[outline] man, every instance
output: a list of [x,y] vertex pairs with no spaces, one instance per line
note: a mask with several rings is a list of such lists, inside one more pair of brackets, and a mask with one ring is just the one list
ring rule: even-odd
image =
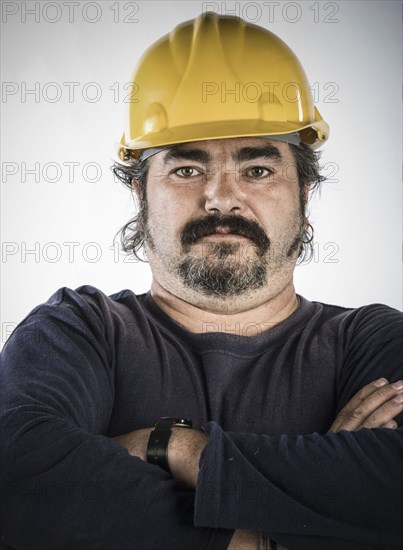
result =
[[[327,139],[328,127],[312,103],[306,76],[292,51],[270,32],[235,19],[208,14],[180,26],[154,45],[143,57],[134,77],[140,96],[130,110],[115,172],[138,193],[140,211],[136,219],[124,228],[125,247],[136,254],[143,244],[154,276],[150,293],[138,296],[127,290],[109,297],[93,287],[59,290],[20,324],[4,347],[1,374],[2,430],[2,548],[213,549],[253,549],[273,547],[295,549],[376,549],[401,547],[401,431],[403,383],[399,380],[401,313],[376,304],[353,310],[309,301],[294,293],[293,272],[298,258],[308,251],[313,232],[306,215],[307,193],[321,181],[314,149]],[[233,103],[214,93],[217,81],[228,90],[254,83],[261,92],[255,102],[240,91]],[[283,89],[292,82],[296,101],[272,88],[263,90],[270,78]]]

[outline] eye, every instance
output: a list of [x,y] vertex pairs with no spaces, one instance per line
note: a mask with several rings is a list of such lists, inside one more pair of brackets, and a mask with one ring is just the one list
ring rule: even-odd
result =
[[192,178],[201,174],[201,171],[193,167],[187,166],[176,169],[174,172],[174,174],[182,178]]
[[269,176],[274,173],[273,172],[273,171],[267,168],[259,166],[256,166],[251,168],[246,171],[246,176],[250,178],[258,179],[262,179]]

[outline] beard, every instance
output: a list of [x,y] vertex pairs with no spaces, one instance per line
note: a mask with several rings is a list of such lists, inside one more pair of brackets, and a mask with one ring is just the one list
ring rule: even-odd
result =
[[[237,296],[263,287],[267,284],[270,247],[270,240],[261,226],[257,222],[233,215],[226,215],[218,214],[194,220],[188,223],[183,230],[181,241],[182,249],[185,253],[189,253],[186,258],[179,263],[177,270],[177,274],[184,285],[209,296],[224,297]],[[238,234],[250,240],[246,245],[245,241],[233,243],[223,242],[203,242],[201,256],[190,253],[190,246],[195,243],[198,239],[215,233],[218,226],[227,226],[229,233]],[[299,247],[300,231],[287,250],[286,256],[290,257]]]
[[266,263],[263,257],[256,258],[248,261],[248,258],[241,259],[243,246],[239,243],[207,243],[201,258],[190,255],[180,262],[177,271],[179,277],[186,286],[209,296],[228,297],[242,294],[253,289],[262,288],[267,282],[267,274]]
[[[267,284],[269,275],[269,265],[271,274],[284,267],[284,262],[290,260],[300,248],[302,231],[301,219],[295,221],[295,233],[292,242],[282,254],[273,246],[261,225],[255,221],[246,219],[236,215],[215,214],[189,221],[183,229],[180,241],[183,259],[176,262],[160,250],[151,234],[151,229],[147,220],[144,225],[146,242],[164,261],[167,270],[174,274],[186,287],[211,297],[229,297],[238,296],[263,287]],[[196,242],[201,238],[216,233],[219,226],[227,227],[229,233],[241,235],[249,240],[239,242],[214,242],[210,241]]]

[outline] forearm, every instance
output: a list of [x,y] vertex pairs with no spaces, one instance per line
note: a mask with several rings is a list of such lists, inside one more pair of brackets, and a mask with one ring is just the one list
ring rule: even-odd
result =
[[[196,487],[199,470],[199,464],[202,453],[208,442],[208,438],[206,434],[199,430],[189,430],[181,428],[172,428],[172,432],[169,440],[167,451],[168,461],[171,473],[173,477],[181,481],[192,488]],[[148,439],[153,428],[147,428],[130,432],[114,438],[118,443],[126,448],[132,456],[140,457],[142,461],[146,461]],[[256,531],[237,529],[234,532],[227,550],[260,550],[260,534]],[[278,550],[288,550],[282,546],[278,545]],[[154,467],[160,469],[159,465]]]
[[[173,550],[187,550],[192,547],[226,549],[233,531],[194,527],[194,491],[173,479],[166,473],[132,456],[114,440],[101,434],[107,433],[115,403],[114,387],[115,374],[110,361],[110,353],[105,336],[105,323],[98,317],[99,309],[86,306],[78,294],[71,292],[65,307],[46,306],[25,321],[11,336],[1,353],[0,386],[0,457],[1,545],[5,545],[22,550],[36,548],[47,550],[70,548],[111,550],[137,548],[152,550],[162,547]],[[77,313],[76,302],[83,306]],[[86,316],[86,323],[81,317],[81,313]],[[61,300],[62,291],[56,300]]]
[[240,527],[269,533],[272,538],[290,548],[294,546],[302,550],[318,548],[356,550],[384,547],[392,549],[400,548],[403,534],[401,528],[401,499],[402,473],[401,468],[402,432],[391,430],[362,430],[352,433],[344,431],[339,434],[270,437],[251,434],[225,433],[214,422],[208,425],[209,442],[203,453],[197,486],[195,520],[196,525],[232,528]]
[[[87,434],[60,419],[42,423],[22,437],[13,440],[2,464],[2,480],[0,489],[3,496],[2,535],[4,542],[13,547],[23,549],[35,547],[44,549],[84,547],[111,549],[139,547],[143,550],[159,548],[163,539],[164,548],[175,550],[188,550],[193,544],[213,550],[219,548],[226,549],[233,531],[199,528],[194,527],[194,491],[171,479],[166,473],[131,456],[113,440],[104,436]],[[7,441],[2,439],[2,448],[6,449]],[[53,445],[48,444],[49,438],[55,441]]]
[[[197,430],[188,430],[184,431],[183,428],[174,428],[169,442],[168,451],[169,462],[172,475],[174,478],[179,479],[191,487],[196,487],[199,469],[200,458],[209,438],[203,433]],[[227,550],[260,550],[260,537],[257,531],[235,529]]]
[[[181,428],[173,428],[167,451],[169,464],[172,476],[189,486],[194,488],[196,486],[199,469],[199,463],[201,454],[207,443],[208,437],[202,432],[198,430],[188,430]],[[148,439],[152,428],[137,430],[114,438],[118,443],[126,448],[132,456],[136,456],[146,462],[146,454]],[[259,533],[255,531],[237,530],[234,531],[228,546],[228,550],[260,550],[260,540]],[[154,467],[160,470],[159,466]]]
[[[282,536],[300,537],[304,543],[307,537],[307,531],[299,530],[296,519],[302,519],[298,514],[309,510],[313,518],[303,518],[301,522],[318,521],[318,534],[314,534],[314,544],[319,545],[327,539],[332,531],[319,533],[322,526],[320,520],[321,514],[337,525],[340,514],[340,507],[344,507],[345,524],[349,523],[348,507],[343,506],[345,498],[349,491],[357,490],[360,495],[360,487],[349,486],[346,493],[341,492],[337,497],[335,517],[337,521],[332,520],[335,510],[326,511],[328,496],[319,490],[317,495],[324,505],[319,504],[318,512],[314,512],[318,502],[310,502],[312,487],[309,487],[309,467],[321,463],[321,459],[328,459],[329,450],[326,446],[337,444],[336,467],[344,466],[350,472],[354,453],[361,452],[354,448],[354,439],[348,443],[353,443],[352,449],[342,445],[348,431],[357,431],[367,426],[366,439],[375,437],[369,430],[387,425],[401,411],[401,401],[395,399],[396,393],[401,394],[400,384],[388,384],[386,379],[372,381],[358,391],[336,418],[329,433],[324,436],[317,434],[296,438],[260,436],[256,434],[226,434],[216,425],[216,433],[221,434],[223,441],[233,436],[235,443],[227,454],[229,458],[221,464],[221,476],[213,482],[209,482],[204,488],[208,500],[209,491],[214,498],[224,486],[224,492],[229,493],[225,487],[227,477],[231,478],[231,471],[236,470],[229,485],[231,496],[236,492],[238,478],[240,486],[247,475],[255,474],[256,481],[252,479],[246,486],[245,498],[239,499],[240,506],[244,506],[246,511],[233,509],[227,519],[231,528],[246,527],[260,529],[264,532],[273,532],[275,523],[271,516],[266,516],[260,524],[257,515],[251,518],[252,524],[245,523],[244,515],[256,509],[256,502],[250,502],[250,493],[257,496],[252,498],[259,504],[259,490],[264,489],[276,488],[276,481],[285,484],[285,490],[279,492],[285,500],[289,499],[291,508],[284,505],[280,512],[284,517],[282,522],[287,528],[277,532]],[[206,434],[199,430],[191,430],[173,427],[167,448],[168,462],[172,475],[193,488],[200,485],[199,477],[202,455],[209,446],[219,458],[222,451],[217,442],[208,444],[209,440]],[[271,450],[278,446],[279,441],[288,442],[287,453],[288,462],[286,466],[289,470],[279,471],[281,478],[265,479],[266,473],[270,476],[273,472],[267,469],[265,462]],[[147,443],[151,429],[133,431],[118,438],[134,455],[146,460]],[[237,530],[232,540],[235,548],[244,544],[247,549],[256,545],[257,531],[241,531]],[[351,541],[341,525],[338,537],[345,544],[345,538],[352,548],[358,548],[354,531],[360,531],[361,526],[359,521],[352,525]],[[318,484],[326,492],[333,482],[327,483],[326,475],[333,475],[332,469],[320,468],[314,474]],[[392,435],[391,444],[383,449],[391,462],[396,448],[396,437]],[[387,442],[390,437],[390,430],[379,430],[373,434],[380,434]],[[208,503],[207,508],[215,525],[214,508]],[[310,438],[314,441],[313,449],[319,455],[314,457],[310,451]],[[377,455],[369,448],[367,462]],[[346,433],[336,440],[333,434],[341,431]],[[222,511],[222,499],[219,495],[217,509]],[[217,459],[211,470],[214,476],[217,471]],[[238,442],[242,450],[247,449],[245,455],[239,453]],[[238,462],[245,470],[237,472]],[[361,537],[363,541],[367,541],[367,531]],[[248,448],[253,441],[257,450]],[[380,530],[371,536],[380,538]],[[257,512],[265,511],[267,507],[261,506]],[[289,513],[294,505],[295,516]],[[357,478],[361,475],[360,461]],[[293,441],[299,441],[299,445],[293,446]],[[268,503],[268,510],[272,508],[273,503]],[[362,443],[365,447],[365,438],[361,437]],[[382,526],[382,521],[373,525]],[[233,498],[228,505],[233,506]],[[238,454],[238,461],[233,460]],[[260,498],[268,497],[265,493]],[[202,461],[204,469],[206,461]],[[276,472],[274,461],[273,471]],[[293,494],[297,488],[297,495]]]

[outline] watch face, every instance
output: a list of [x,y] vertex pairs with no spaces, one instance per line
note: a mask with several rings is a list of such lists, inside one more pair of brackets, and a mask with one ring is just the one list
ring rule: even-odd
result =
[[192,427],[192,422],[190,419],[184,418],[180,418],[182,419],[176,419],[174,426],[179,426]]
[[187,418],[173,417],[162,417],[157,421],[156,426],[161,426],[161,425],[165,426],[178,427],[187,427],[191,428],[192,426],[192,422],[191,420]]

